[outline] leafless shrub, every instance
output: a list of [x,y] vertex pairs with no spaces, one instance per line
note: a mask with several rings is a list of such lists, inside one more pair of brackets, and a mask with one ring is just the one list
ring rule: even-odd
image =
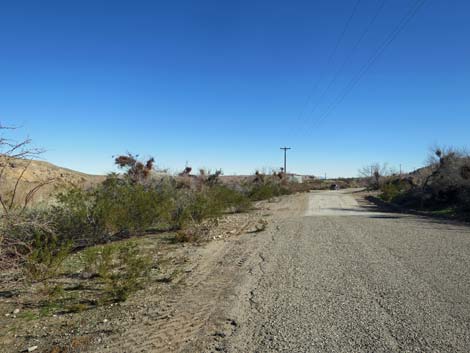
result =
[[218,170],[216,170],[216,172],[212,174],[209,175],[206,182],[209,186],[213,186],[217,184],[219,181],[219,176],[222,175],[222,170],[220,169]]
[[155,161],[153,157],[145,161],[140,161],[136,158],[139,158],[129,153],[126,155],[121,155],[115,158],[115,164],[120,168],[126,170],[126,174],[132,182],[136,183],[143,182],[148,179],[152,170],[154,166]]
[[264,173],[260,173],[257,169],[255,172],[255,174],[253,179],[253,183],[257,184],[262,183],[264,183],[265,179],[265,175]]
[[188,166],[182,171],[182,172],[177,175],[181,177],[189,176],[192,170],[192,168]]
[[376,163],[372,164],[364,167],[359,170],[359,176],[365,179],[369,188],[376,190],[378,190],[380,187],[384,178],[391,174],[386,164]]
[[[46,231],[50,228],[46,220],[27,211],[29,206],[35,195],[40,189],[49,184],[53,183],[55,179],[48,179],[40,182],[28,189],[24,196],[20,197],[18,192],[20,184],[23,182],[25,174],[31,163],[31,160],[39,155],[43,150],[31,147],[31,140],[27,139],[18,142],[0,135],[0,185],[4,186],[0,191],[0,268],[5,268],[14,266],[31,253],[31,241],[35,234],[40,231]],[[11,170],[16,167],[18,159],[24,162],[21,170],[18,176],[16,176],[12,182],[7,181],[7,174],[11,174]],[[0,124],[0,132],[16,129],[12,127],[7,127]]]

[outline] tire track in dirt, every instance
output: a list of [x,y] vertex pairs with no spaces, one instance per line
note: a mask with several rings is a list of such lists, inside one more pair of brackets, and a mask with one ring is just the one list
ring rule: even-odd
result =
[[[123,322],[110,336],[104,337],[98,346],[90,347],[89,352],[118,353],[151,352],[176,352],[191,353],[224,351],[225,341],[240,329],[238,312],[245,312],[238,306],[249,305],[250,290],[262,274],[266,251],[270,251],[270,247],[275,240],[275,235],[279,233],[276,218],[285,218],[305,209],[306,198],[292,195],[284,198],[282,203],[276,202],[264,205],[256,217],[261,217],[269,219],[268,227],[262,232],[241,234],[222,240],[210,242],[200,247],[191,248],[191,263],[196,265],[184,275],[177,285],[171,284],[160,292],[144,293],[143,312],[136,313],[134,323]],[[132,317],[135,312],[131,306],[128,314]],[[269,214],[265,211],[272,211],[276,216]]]
[[234,298],[232,291],[237,283],[236,278],[242,273],[246,273],[245,269],[249,258],[253,256],[255,249],[245,246],[245,239],[254,235],[241,235],[241,239],[216,242],[208,244],[207,248],[203,249],[201,259],[195,268],[186,277],[180,288],[176,289],[163,311],[159,302],[148,302],[150,307],[146,316],[126,329],[107,338],[99,351],[108,353],[125,352],[177,352],[184,351],[193,352],[192,347],[200,347],[216,337],[227,335],[219,330],[229,331],[237,325],[234,321],[221,315],[221,304]]

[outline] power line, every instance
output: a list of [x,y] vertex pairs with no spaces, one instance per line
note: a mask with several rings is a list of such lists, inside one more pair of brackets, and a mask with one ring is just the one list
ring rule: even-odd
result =
[[348,84],[336,100],[331,103],[325,112],[317,120],[315,125],[317,125],[327,118],[342,102],[346,97],[355,87],[372,66],[381,56],[389,45],[393,42],[420,10],[426,1],[427,0],[417,0],[415,4],[405,16],[401,20],[394,30],[392,31],[381,45],[369,59],[356,76],[352,78]]
[[[360,4],[361,0],[357,0],[346,22],[344,27],[337,40],[327,60],[326,67],[330,65],[338,49],[346,34],[351,22],[355,15]],[[314,93],[319,85],[321,80],[322,80],[323,76],[319,75],[319,76],[314,85],[305,103],[303,108],[300,112],[297,119],[300,122],[304,114],[304,112],[310,102],[312,98]]]
[[334,84],[347,65],[351,60],[355,53],[358,48],[369,32],[376,20],[380,14],[387,0],[382,0],[380,4],[377,8],[373,16],[356,42],[350,52],[349,56],[347,56],[338,70],[334,74],[326,87],[323,91],[310,113],[310,114],[314,114],[320,105],[323,99]]

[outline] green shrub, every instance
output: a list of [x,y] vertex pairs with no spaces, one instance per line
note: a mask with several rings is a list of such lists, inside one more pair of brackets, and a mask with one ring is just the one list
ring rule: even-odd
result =
[[42,282],[46,282],[50,279],[57,276],[63,263],[70,253],[71,247],[71,242],[68,241],[64,242],[59,241],[58,237],[50,233],[42,231],[36,231],[35,238],[32,244],[32,250],[26,261],[24,268],[27,278],[33,281]]
[[264,183],[254,184],[251,188],[248,193],[249,198],[254,201],[258,201],[271,199],[271,198],[287,194],[290,192],[280,184],[272,181],[269,181]]
[[393,201],[406,193],[410,189],[410,185],[404,181],[399,179],[392,179],[381,185],[380,190],[381,192],[380,197],[385,201]]
[[84,265],[84,271],[93,273],[99,276],[103,283],[103,287],[104,295],[102,299],[104,302],[113,301],[125,301],[129,295],[141,288],[147,279],[153,262],[149,256],[142,255],[136,243],[129,241],[129,242],[99,246],[87,249],[83,252],[82,257]]
[[205,219],[211,218],[213,219],[221,215],[222,211],[217,203],[208,193],[198,192],[193,194],[191,203],[188,207],[188,212],[192,221],[196,223],[201,223]]
[[168,220],[168,208],[171,202],[162,191],[153,186],[147,186],[140,184],[136,184],[117,178],[110,178],[95,192],[97,212],[102,216],[106,230],[111,233],[127,233],[135,235],[139,235],[145,232],[149,228],[157,224]]
[[51,216],[56,233],[63,239],[71,240],[75,246],[88,246],[103,241],[105,234],[105,219],[98,209],[96,197],[93,191],[89,191],[76,188],[72,188],[57,195],[57,203],[52,207]]
[[235,212],[245,212],[251,208],[251,200],[245,194],[240,191],[235,190],[225,186],[218,185],[211,188],[209,192],[209,197],[222,211]]
[[217,200],[209,189],[205,189],[202,191],[182,190],[178,192],[173,200],[172,217],[172,229],[180,229],[194,223],[199,224],[206,219],[214,219],[218,217],[223,213],[222,204],[221,202]]
[[212,186],[206,186],[201,189],[196,191],[187,189],[175,190],[174,196],[172,201],[171,224],[173,229],[179,229],[192,224],[199,224],[205,220],[214,220],[227,212],[242,212],[248,210],[251,206],[251,200],[245,194],[241,192],[222,185],[214,185]]
[[168,224],[170,220],[170,212],[172,203],[170,190],[166,187],[133,183],[128,179],[121,179],[112,175],[101,185],[91,190],[83,190],[76,188],[70,189],[58,195],[56,205],[53,206],[52,215],[57,232],[62,238],[72,240],[76,246],[88,246],[104,242],[111,236],[115,234],[142,235],[149,228],[162,224]]

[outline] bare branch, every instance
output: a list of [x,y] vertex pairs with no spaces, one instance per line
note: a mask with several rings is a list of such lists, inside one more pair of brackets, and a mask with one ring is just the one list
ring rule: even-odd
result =
[[24,212],[29,204],[32,200],[34,196],[39,190],[47,185],[51,184],[57,180],[56,178],[52,178],[42,182],[41,183],[30,190],[25,197],[23,206],[20,212],[20,214]]
[[16,197],[17,189],[20,182],[23,178],[24,174],[27,170],[31,164],[31,161],[29,161],[25,166],[17,179],[14,187],[10,202],[9,207],[10,210],[14,205],[14,202]]

